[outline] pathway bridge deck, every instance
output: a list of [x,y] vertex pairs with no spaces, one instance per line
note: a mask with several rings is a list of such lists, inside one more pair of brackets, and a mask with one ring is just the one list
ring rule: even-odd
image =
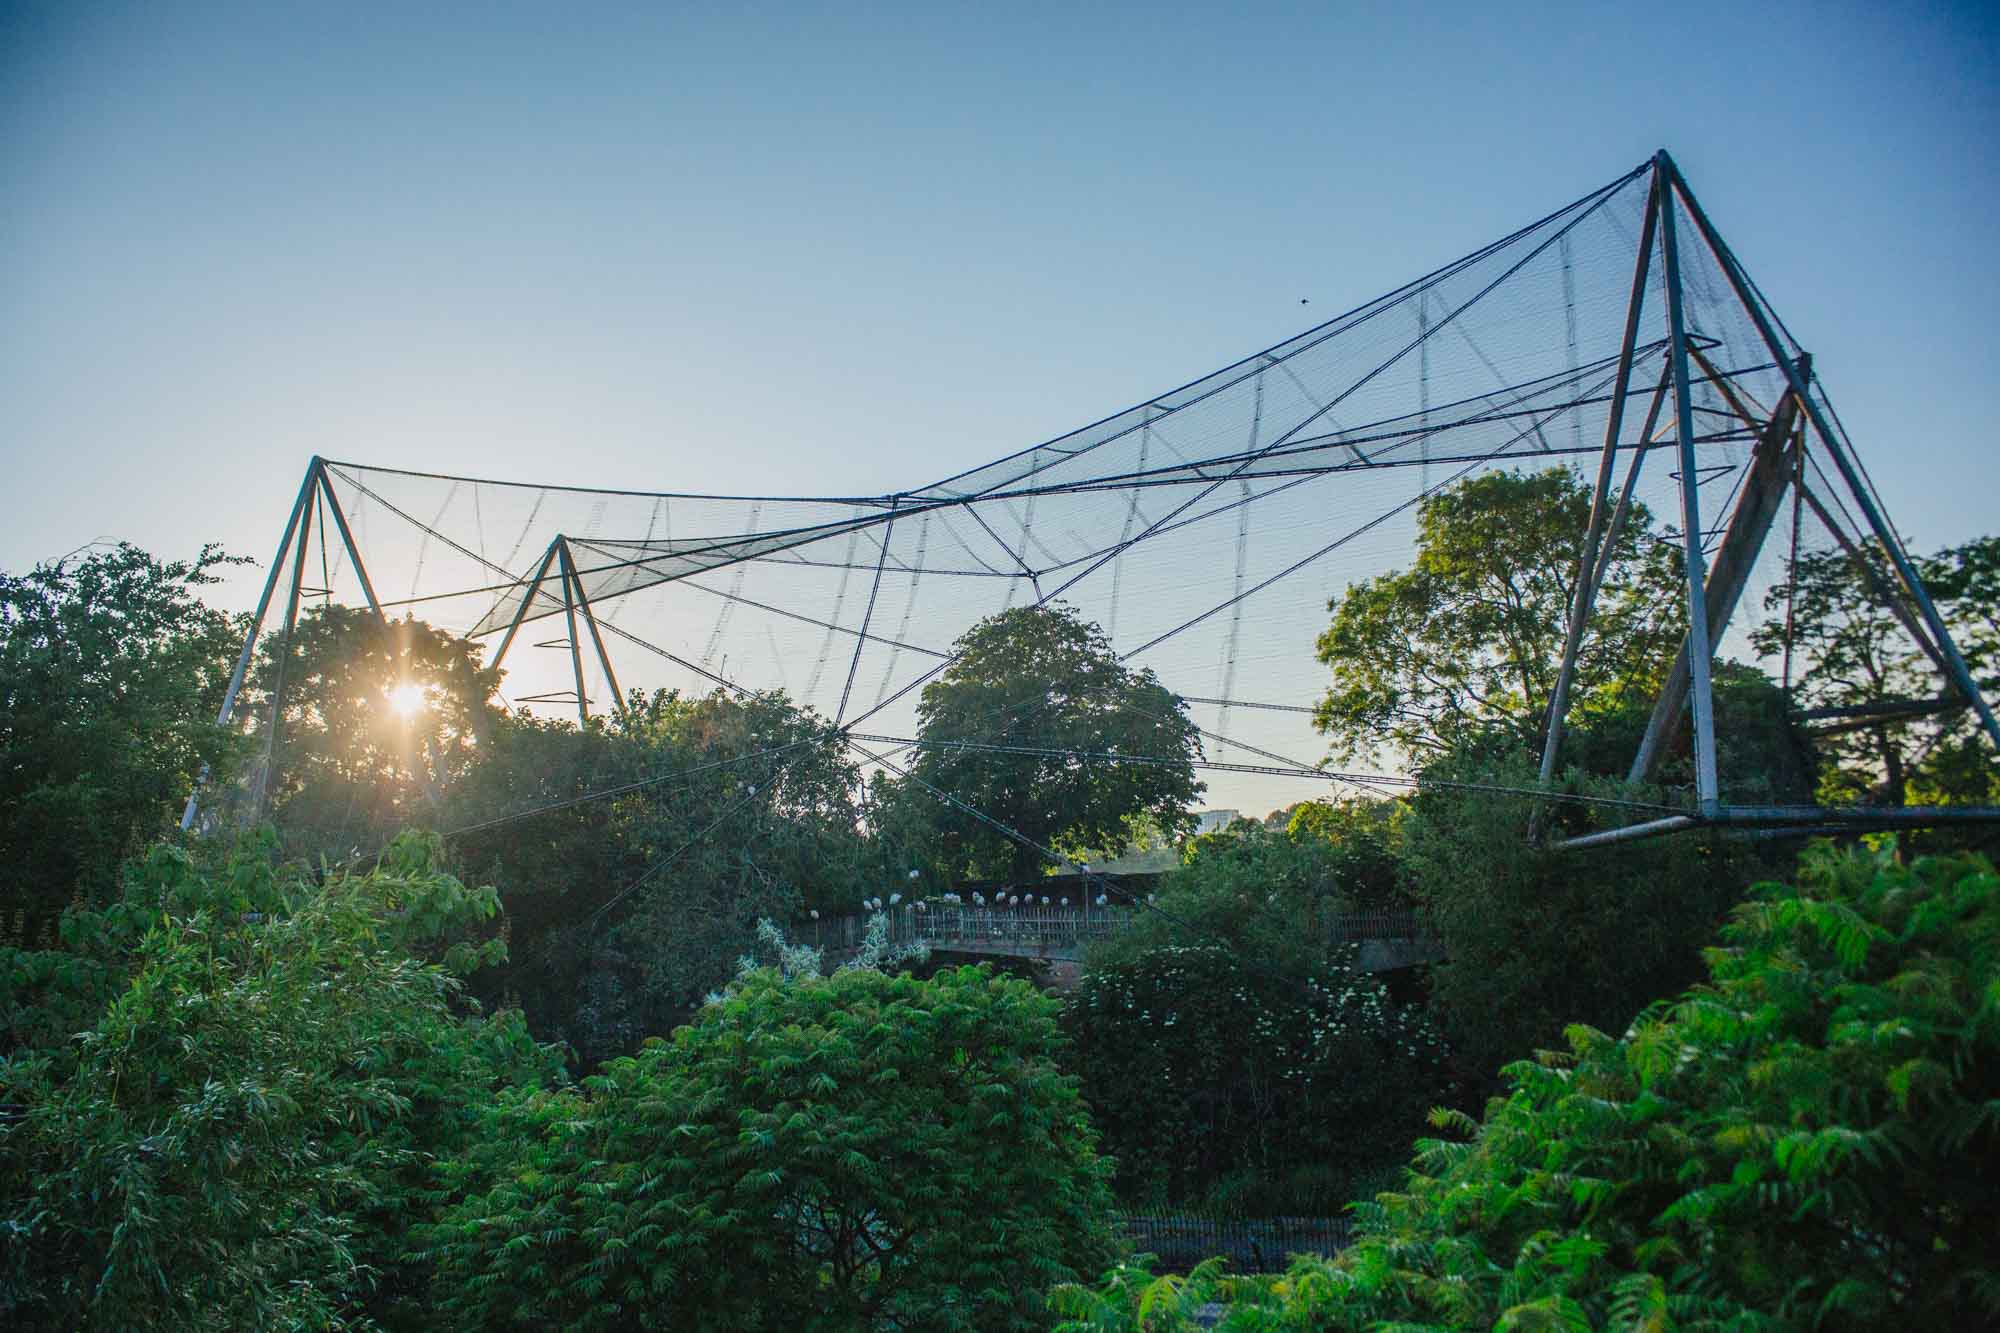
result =
[[[1038,959],[1059,963],[1077,963],[1085,948],[1126,928],[1146,908],[1139,906],[1053,900],[1046,907],[1037,893],[1033,904],[1022,894],[1020,904],[1000,907],[965,903],[899,903],[883,911],[891,945],[924,944],[935,952]],[[1332,942],[1359,945],[1358,966],[1379,973],[1443,958],[1443,944],[1414,911],[1336,913],[1312,924]],[[851,956],[862,943],[872,913],[796,923],[791,938],[815,943],[833,963]]]

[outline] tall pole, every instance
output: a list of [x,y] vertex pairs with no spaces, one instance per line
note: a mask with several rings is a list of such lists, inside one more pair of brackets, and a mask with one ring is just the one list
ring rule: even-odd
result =
[[622,717],[625,712],[624,698],[614,671],[585,588],[575,564],[567,539],[563,538],[563,558],[573,582],[576,604],[590,633],[601,668],[605,675],[615,707]]
[[[1762,424],[1748,466],[1739,483],[1738,500],[1707,573],[1705,616],[1711,643],[1720,636],[1732,617],[1796,470],[1797,459],[1790,446],[1796,413],[1796,396],[1785,393],[1768,422]],[[1633,781],[1651,781],[1665,753],[1667,741],[1685,704],[1691,639],[1685,639],[1657,699],[1632,770]]]
[[581,661],[580,645],[575,610],[574,566],[570,558],[566,538],[558,536],[556,546],[560,561],[560,577],[562,585],[570,653],[572,662],[580,727],[588,727],[587,699]]
[[1668,392],[1671,368],[1663,359],[1661,375],[1653,393],[1632,459],[1601,543],[1597,565],[1592,575],[1594,596],[1596,590],[1601,589],[1635,500],[1636,490],[1646,458],[1656,443],[1655,430]]
[[[1594,601],[1600,537],[1604,527],[1611,480],[1627,400],[1663,184],[1656,169],[1650,186],[1637,252],[1613,395],[1609,409],[1584,546],[1581,554],[1563,656],[1550,703],[1539,781],[1545,786],[1551,780],[1558,757],[1569,694],[1585,628]],[[1574,314],[1571,310],[1571,351],[1574,356]],[[1647,441],[1641,438],[1640,457]]]
[[291,583],[280,649],[273,678],[271,712],[263,765],[256,780],[253,812],[260,816],[267,791],[271,764],[276,761],[276,749],[282,727],[282,706],[284,686],[291,656],[291,640],[296,627],[312,514],[309,500],[301,513],[297,540],[294,544]]
[[557,543],[552,541],[538,565],[523,594],[521,604],[514,615],[490,664],[493,669],[497,670],[525,619],[534,598],[538,593],[552,563],[557,558]]
[[1899,578],[1929,628],[1957,689],[1978,715],[1992,744],[2000,750],[2000,720],[1984,697],[1895,532],[1890,528],[1810,391],[1810,383],[1784,347],[1738,261],[1714,229],[1664,148],[1658,155],[1692,221],[1723,269],[1735,295],[1752,319],[1775,362],[1780,367],[1871,528],[1893,564]]
[[[1684,541],[1688,626],[1687,648],[1693,720],[1697,801],[1703,815],[1713,816],[1720,807],[1714,733],[1711,670],[1713,651],[1707,609],[1699,500],[1699,480],[1694,442],[1685,320],[1673,201],[1663,198],[1659,214],[1669,321],[1670,352],[1675,400]],[[1664,149],[1657,156],[1656,179],[1664,183],[1673,167]]]
[[337,495],[332,488],[323,460],[315,459],[319,487],[333,518],[345,550],[360,582],[368,605],[375,613],[380,624],[387,626],[387,616],[378,598],[354,539],[346,516]]
[[[299,528],[310,503],[321,460],[316,455],[310,463],[287,522],[283,535],[275,553],[243,646],[216,718],[216,726],[226,725],[232,716],[235,703],[244,680],[286,556],[297,536],[302,550],[304,543]],[[179,828],[186,830],[192,827],[197,814],[200,787],[206,783],[209,773],[208,766],[204,765],[195,790],[189,794]]]

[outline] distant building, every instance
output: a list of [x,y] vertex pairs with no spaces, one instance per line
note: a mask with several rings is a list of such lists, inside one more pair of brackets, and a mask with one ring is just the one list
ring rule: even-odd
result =
[[1197,836],[1222,830],[1236,820],[1242,817],[1240,811],[1233,809],[1219,809],[1198,812],[1195,832]]

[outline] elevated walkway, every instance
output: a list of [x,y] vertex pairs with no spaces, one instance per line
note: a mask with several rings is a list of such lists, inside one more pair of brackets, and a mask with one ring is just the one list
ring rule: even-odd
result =
[[[924,944],[934,952],[979,956],[1027,958],[1074,966],[1089,945],[1125,929],[1145,908],[1136,906],[1096,905],[1078,894],[1067,899],[1037,892],[1032,903],[1022,894],[1018,905],[897,904],[884,911],[892,945]],[[1358,967],[1369,972],[1390,971],[1444,958],[1443,944],[1415,912],[1407,911],[1341,913],[1317,923],[1332,942],[1359,945]],[[852,957],[867,932],[869,915],[856,915],[794,923],[791,939],[820,947],[830,964]]]

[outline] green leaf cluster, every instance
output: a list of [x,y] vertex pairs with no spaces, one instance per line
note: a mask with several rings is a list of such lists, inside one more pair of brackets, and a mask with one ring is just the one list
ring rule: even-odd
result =
[[[1535,771],[1526,755],[1493,761],[1441,762],[1426,770],[1403,831],[1407,882],[1445,946],[1446,959],[1431,966],[1432,1009],[1471,1071],[1492,1071],[1521,1051],[1558,1042],[1566,1025],[1577,1021],[1619,1031],[1646,1005],[1691,983],[1701,975],[1701,949],[1759,871],[1754,850],[1744,843],[1691,834],[1571,852],[1530,843],[1526,831],[1539,818],[1548,837],[1587,832],[1635,817],[1625,811],[1518,795],[1535,787]],[[1659,791],[1571,773],[1563,794],[1617,801],[1657,801]]]
[[1043,1292],[1109,1260],[1107,1176],[1073,1079],[1056,1066],[1055,1003],[1022,983],[967,967],[924,981],[859,969],[788,980],[772,970],[750,973],[668,1039],[609,1063],[578,1092],[526,1093],[503,1100],[461,1168],[464,1199],[425,1235],[437,1268],[436,1309],[462,1327],[517,1323],[585,1329],[1025,1329],[1045,1326]]
[[224,779],[233,768],[241,748],[238,737],[213,723],[243,629],[201,600],[201,590],[218,582],[217,570],[238,562],[211,545],[190,561],[161,561],[128,544],[39,565],[23,576],[0,573],[0,811],[0,864],[5,864],[9,893],[0,917],[0,941],[45,945],[62,911],[73,899],[96,906],[117,896],[121,862],[173,830],[180,807],[205,771]]
[[358,1326],[378,1321],[414,1327],[405,1233],[411,1221],[442,1202],[432,1163],[459,1150],[497,1087],[552,1077],[560,1062],[529,1039],[516,1014],[480,1020],[460,1002],[458,973],[495,953],[467,946],[465,932],[498,910],[492,889],[473,890],[435,868],[436,844],[413,836],[398,843],[370,871],[314,877],[272,858],[270,839],[254,840],[224,861],[162,844],[128,873],[124,900],[103,912],[73,912],[63,925],[68,949],[4,958],[12,1005],[45,1017],[16,1027],[52,1039],[0,1059],[0,1200],[0,1312],[22,1327],[199,1329]]
[[[1365,758],[1385,750],[1424,759],[1496,731],[1514,745],[1531,745],[1539,734],[1556,680],[1592,499],[1585,481],[1565,468],[1540,472],[1483,472],[1424,500],[1418,514],[1419,555],[1412,567],[1350,586],[1331,603],[1332,621],[1316,642],[1318,658],[1331,668],[1332,680],[1316,711],[1315,724],[1330,736],[1337,758]],[[1572,699],[1578,717],[1619,708],[1634,691],[1649,697],[1682,632],[1679,561],[1675,546],[1654,540],[1649,512],[1637,504],[1606,557],[1602,588],[1577,660]]]
[[[1221,1328],[1318,1330],[1458,1327],[1616,1329],[1970,1328],[2000,1323],[2000,874],[1978,855],[1899,860],[1893,848],[1842,852],[1822,845],[1804,857],[1797,887],[1761,884],[1708,954],[1710,981],[1650,1010],[1620,1038],[1575,1025],[1564,1049],[1507,1067],[1508,1089],[1479,1120],[1438,1112],[1439,1137],[1419,1142],[1404,1187],[1357,1208],[1359,1240],[1336,1258],[1301,1257],[1284,1278],[1239,1281]],[[1187,1328],[1178,1317],[1131,1321],[1139,1283],[1112,1276],[1094,1291],[1111,1313],[1070,1328]],[[1059,1292],[1057,1302],[1096,1318],[1084,1296]]]
[[[1001,831],[1010,828],[1033,842],[1077,857],[1126,845],[1139,818],[1177,829],[1187,822],[1186,810],[1202,789],[1193,767],[1201,742],[1182,700],[1160,684],[1154,672],[1121,664],[1102,628],[1058,603],[1010,609],[981,620],[954,643],[951,666],[923,688],[918,706],[919,735],[925,743],[906,780],[884,779],[876,787],[886,825],[929,832],[922,856],[955,875],[1038,877],[1047,865],[1043,853]],[[943,790],[988,818],[979,818],[958,805],[942,802],[929,788]],[[1141,756],[1148,762],[1127,762],[1104,756]]]
[[1343,1200],[1355,1176],[1394,1158],[1446,1085],[1444,1043],[1420,1007],[1398,1004],[1379,979],[1354,969],[1346,956],[1275,970],[1224,944],[1151,947],[1130,960],[1091,967],[1063,1012],[1095,1120],[1118,1164],[1118,1187],[1125,1198],[1176,1203],[1193,1200],[1253,1209],[1303,1171],[1320,1190]]

